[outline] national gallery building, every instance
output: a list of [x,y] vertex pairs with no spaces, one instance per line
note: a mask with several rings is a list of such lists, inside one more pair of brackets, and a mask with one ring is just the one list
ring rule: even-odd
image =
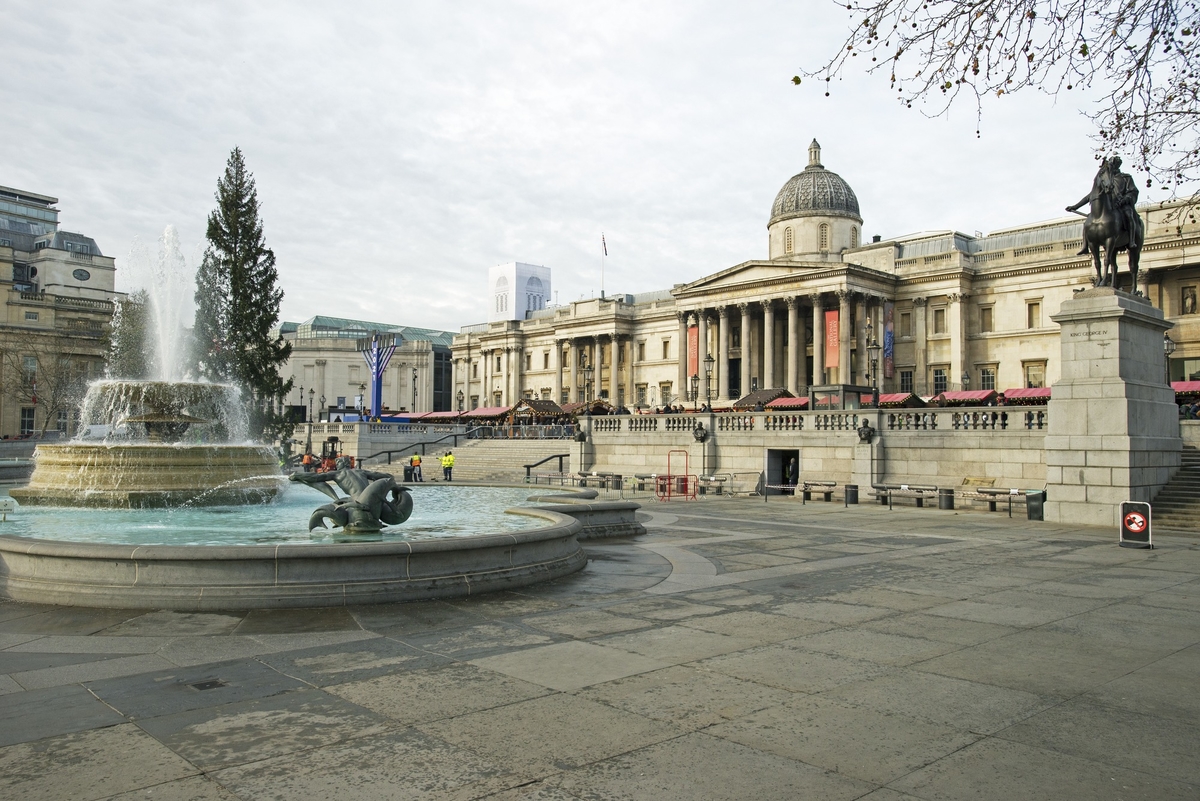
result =
[[[452,339],[453,395],[461,408],[511,405],[523,398],[549,399],[560,403],[605,398],[617,405],[644,407],[687,401],[695,375],[699,401],[724,406],[757,389],[783,388],[802,396],[810,385],[847,384],[870,386],[876,379],[883,392],[912,392],[926,396],[950,390],[1043,387],[1059,379],[1060,328],[1050,318],[1073,291],[1092,286],[1091,256],[1081,256],[1082,217],[1070,217],[973,236],[947,231],[863,242],[860,203],[846,180],[823,166],[820,145],[812,142],[806,168],[786,182],[775,197],[768,220],[768,257],[749,260],[663,291],[579,301],[555,307],[511,301],[533,296],[519,269],[493,281],[494,313],[491,322],[465,327]],[[1169,333],[1177,345],[1168,365],[1172,381],[1200,374],[1200,316],[1196,316],[1200,268],[1200,225],[1178,217],[1182,203],[1139,207],[1147,228],[1138,288],[1177,326]],[[548,290],[548,275],[530,276],[539,293]],[[869,364],[868,345],[879,344],[877,363]],[[1121,279],[1128,281],[1125,253],[1120,255]]]

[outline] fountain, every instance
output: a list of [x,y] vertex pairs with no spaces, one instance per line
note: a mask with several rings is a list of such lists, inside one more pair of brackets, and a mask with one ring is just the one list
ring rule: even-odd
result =
[[279,492],[277,457],[269,446],[247,442],[245,411],[238,390],[233,386],[192,381],[186,378],[187,325],[193,316],[192,297],[194,278],[183,256],[174,227],[168,227],[162,236],[157,261],[136,241],[129,258],[129,271],[144,284],[149,296],[149,317],[152,323],[146,337],[152,349],[153,380],[106,379],[91,383],[81,405],[78,437],[68,443],[40,444],[34,452],[35,466],[29,485],[11,493],[20,503],[104,507],[176,506],[183,503],[213,505],[264,502]]
[[[296,478],[324,492],[333,502],[310,514],[306,528],[295,498],[286,499],[289,482],[280,472],[270,447],[247,442],[244,405],[233,387],[189,381],[183,370],[186,341],[183,327],[191,316],[191,281],[173,229],[166,229],[157,265],[136,254],[130,260],[148,267],[154,321],[155,380],[105,380],[91,384],[81,408],[80,437],[68,443],[39,445],[31,484],[11,495],[32,506],[25,529],[0,529],[0,596],[27,602],[99,607],[198,610],[336,606],[468,595],[526,585],[581,570],[587,561],[578,539],[643,534],[634,514],[639,505],[627,502],[596,503],[594,490],[528,499],[543,505],[506,510],[539,527],[523,528],[493,520],[448,495],[471,494],[473,488],[443,485],[432,495],[460,518],[433,525],[457,536],[441,536],[438,531],[405,536],[405,528],[388,528],[414,515],[409,492],[381,474],[353,471]],[[327,518],[342,526],[335,535],[323,527]],[[323,482],[334,481],[347,495],[340,496]]]

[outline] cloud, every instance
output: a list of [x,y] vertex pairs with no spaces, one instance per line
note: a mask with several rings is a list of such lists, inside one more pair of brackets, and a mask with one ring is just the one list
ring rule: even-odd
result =
[[11,112],[0,117],[0,183],[59,196],[64,226],[94,236],[106,254],[124,256],[135,236],[151,242],[171,223],[193,254],[201,243],[218,176],[233,145],[241,147],[257,180],[268,242],[277,253],[287,320],[323,314],[450,329],[486,318],[488,266],[518,259],[551,267],[562,303],[600,290],[600,232],[610,244],[603,283],[610,293],[661,289],[766,254],[765,226],[775,192],[805,164],[808,141],[821,140],[825,164],[855,187],[865,219],[864,233],[891,236],[924,229],[987,230],[1055,216],[1089,187],[1093,169],[1086,121],[1075,108],[1035,94],[1013,96],[989,107],[979,139],[972,107],[935,120],[899,106],[880,79],[849,73],[826,99],[819,87],[793,87],[789,77],[827,54],[846,24],[840,8],[806,3],[553,4],[549,3],[242,3],[163,4],[8,0],[0,14],[6,37],[0,98]]

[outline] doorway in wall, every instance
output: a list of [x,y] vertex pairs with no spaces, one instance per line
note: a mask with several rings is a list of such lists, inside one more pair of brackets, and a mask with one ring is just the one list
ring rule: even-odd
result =
[[[795,459],[796,478],[798,479],[800,474],[800,451],[796,449],[765,449],[764,467],[767,486],[779,486],[787,483],[787,466]],[[773,495],[793,494],[792,490],[772,489],[765,489],[766,493]]]

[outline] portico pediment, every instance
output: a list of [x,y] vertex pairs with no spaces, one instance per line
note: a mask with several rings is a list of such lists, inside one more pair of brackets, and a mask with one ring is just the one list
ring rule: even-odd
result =
[[801,279],[816,273],[844,270],[846,265],[838,261],[823,262],[775,261],[752,261],[740,264],[675,288],[672,293],[678,298],[710,293],[715,291],[745,289],[783,281]]

